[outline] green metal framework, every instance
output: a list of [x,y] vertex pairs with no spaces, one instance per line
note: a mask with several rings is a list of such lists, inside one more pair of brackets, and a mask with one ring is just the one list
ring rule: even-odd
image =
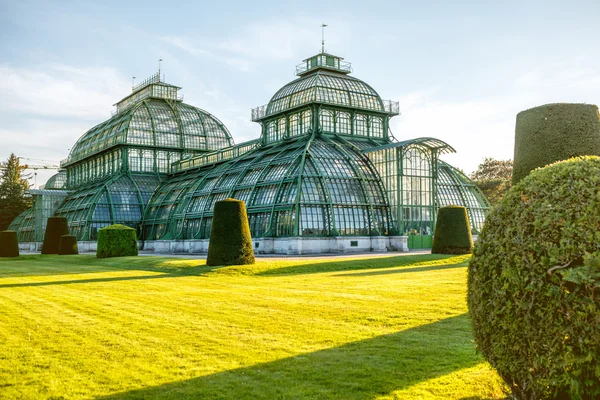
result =
[[70,193],[57,211],[55,215],[67,217],[71,234],[76,236],[80,240],[96,240],[98,230],[103,227],[117,223],[129,226],[138,230],[140,236],[142,219],[146,204],[153,192],[159,184],[160,180],[157,175],[125,174],[119,174],[108,179],[95,182]]
[[[205,239],[209,237],[213,208],[216,201],[232,196],[247,203],[252,237],[321,236],[399,234],[417,233],[431,236],[438,206],[449,202],[475,207],[471,212],[477,227],[487,207],[487,203],[468,202],[481,198],[471,193],[473,187],[453,170],[439,160],[439,155],[455,151],[447,144],[434,138],[423,138],[400,142],[393,141],[389,133],[389,118],[399,114],[398,103],[383,100],[368,84],[347,75],[352,68],[340,58],[329,54],[321,54],[305,60],[297,69],[300,78],[286,85],[273,96],[269,104],[252,110],[252,119],[262,125],[261,139],[176,163],[171,170],[176,174],[157,189],[150,201],[144,220],[144,237],[149,240]],[[460,202],[450,196],[454,192],[461,193]]]
[[472,227],[476,231],[480,230],[490,205],[477,187],[462,173],[439,159],[439,155],[456,152],[451,146],[441,140],[425,137],[398,142],[394,142],[379,146],[363,149],[363,153],[367,154],[377,168],[386,189],[392,215],[392,224],[391,231],[397,234],[408,235],[432,236],[438,207],[454,204],[467,207]]
[[252,237],[310,236],[386,234],[389,215],[385,196],[377,173],[368,160],[358,149],[334,135],[311,135],[307,137],[296,138],[278,146],[265,146],[246,153],[238,158],[189,170],[174,176],[158,188],[150,201],[144,221],[145,239],[201,239],[209,237],[215,201],[231,197],[246,201]]
[[482,229],[487,213],[491,207],[489,202],[485,196],[481,191],[463,172],[440,160],[438,163],[438,170],[436,190],[436,207],[440,207],[450,205],[461,205],[466,207],[468,212],[471,223],[473,233],[478,234]]
[[15,230],[18,236],[19,242],[39,242],[43,240],[45,230],[48,217],[53,216],[58,207],[62,204],[69,192],[62,190],[32,189],[27,192],[32,196],[32,207],[25,211],[15,218],[9,227],[10,230]]
[[[480,229],[490,204],[464,174],[438,159],[441,154],[455,151],[447,144],[431,137],[397,142],[390,133],[389,120],[399,113],[398,102],[384,101],[369,85],[349,75],[352,66],[341,58],[324,52],[305,60],[297,69],[298,78],[278,91],[267,105],[252,110],[252,120],[261,124],[262,132],[259,139],[235,145],[228,131],[219,120],[206,112],[183,103],[177,93],[180,88],[162,82],[158,74],[136,86],[131,94],[116,104],[117,110],[111,119],[91,129],[79,139],[68,158],[60,164],[67,170],[46,185],[52,188],[66,187],[70,192],[61,191],[64,200],[54,214],[67,217],[72,232],[81,240],[96,240],[98,229],[115,222],[137,228],[139,237],[146,240],[178,240],[209,238],[215,202],[230,197],[246,201],[252,237],[407,235],[431,237],[438,207],[451,204],[466,205],[475,231]],[[30,234],[38,218],[33,209],[19,216],[20,236],[37,240],[37,233]]]

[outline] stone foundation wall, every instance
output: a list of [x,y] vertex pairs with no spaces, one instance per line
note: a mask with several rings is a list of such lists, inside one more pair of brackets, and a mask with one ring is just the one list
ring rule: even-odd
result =
[[[357,237],[300,237],[278,238],[259,238],[253,239],[254,250],[256,254],[278,254],[293,255],[335,253],[370,252],[408,251],[406,236],[359,236]],[[206,254],[208,250],[209,238],[199,240],[157,240],[144,242],[144,250],[153,251],[157,253],[177,253]]]

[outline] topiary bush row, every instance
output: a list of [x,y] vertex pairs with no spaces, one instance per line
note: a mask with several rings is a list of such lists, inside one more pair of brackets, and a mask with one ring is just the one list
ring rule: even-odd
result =
[[523,111],[518,114],[516,120],[515,139],[514,162],[512,180],[516,183],[536,168],[576,156],[591,155],[600,155],[600,117],[597,105],[558,103],[544,105]]
[[444,207],[440,207],[438,211],[435,229],[432,246],[431,254],[471,254],[473,247],[473,243],[467,210],[464,206],[450,205]]
[[115,224],[103,228],[98,231],[97,258],[119,257],[126,256],[138,256],[138,251],[137,234],[135,229],[121,224]]
[[4,258],[7,257],[19,257],[19,251],[17,233],[14,231],[6,230],[8,231],[0,231],[0,257]]
[[[55,254],[53,251],[56,241],[55,235],[64,231],[66,224],[66,219],[61,217],[51,217],[53,222],[48,221],[48,226],[51,226],[50,234],[45,235],[44,242],[42,249],[42,254],[54,254],[65,255],[78,254],[78,247],[76,237],[71,235],[62,235],[58,237],[58,247]],[[19,257],[18,237],[16,231],[0,231],[0,257]]]
[[518,399],[600,399],[600,157],[587,156],[556,163],[531,173],[514,186],[490,212],[476,244],[468,270],[468,302],[477,347],[508,384]]
[[245,203],[240,200],[229,198],[215,203],[213,222],[211,229],[207,260],[206,264],[212,266],[225,265],[238,265],[253,264],[255,260]]

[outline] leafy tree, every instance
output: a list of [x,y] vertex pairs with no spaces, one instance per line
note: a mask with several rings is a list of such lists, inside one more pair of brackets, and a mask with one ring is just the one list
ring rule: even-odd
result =
[[21,166],[18,158],[13,153],[8,158],[6,162],[0,163],[0,231],[6,230],[14,218],[31,206],[31,202],[29,197],[25,195],[25,191],[30,188],[28,181],[28,176],[25,172],[25,166]]
[[477,170],[470,175],[470,177],[486,196],[492,205],[500,201],[505,193],[509,190],[512,184],[512,176],[513,160],[498,160],[488,157],[479,165]]

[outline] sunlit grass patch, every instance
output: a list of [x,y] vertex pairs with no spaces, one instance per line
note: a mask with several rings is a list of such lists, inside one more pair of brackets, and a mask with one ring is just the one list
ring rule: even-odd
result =
[[499,393],[497,377],[474,351],[466,309],[466,257],[420,255],[294,260],[261,260],[254,266],[206,267],[204,260],[161,257],[134,257],[97,260],[94,256],[29,256],[0,263],[0,398],[210,398],[387,398],[410,396],[458,398],[472,396],[491,397]]

